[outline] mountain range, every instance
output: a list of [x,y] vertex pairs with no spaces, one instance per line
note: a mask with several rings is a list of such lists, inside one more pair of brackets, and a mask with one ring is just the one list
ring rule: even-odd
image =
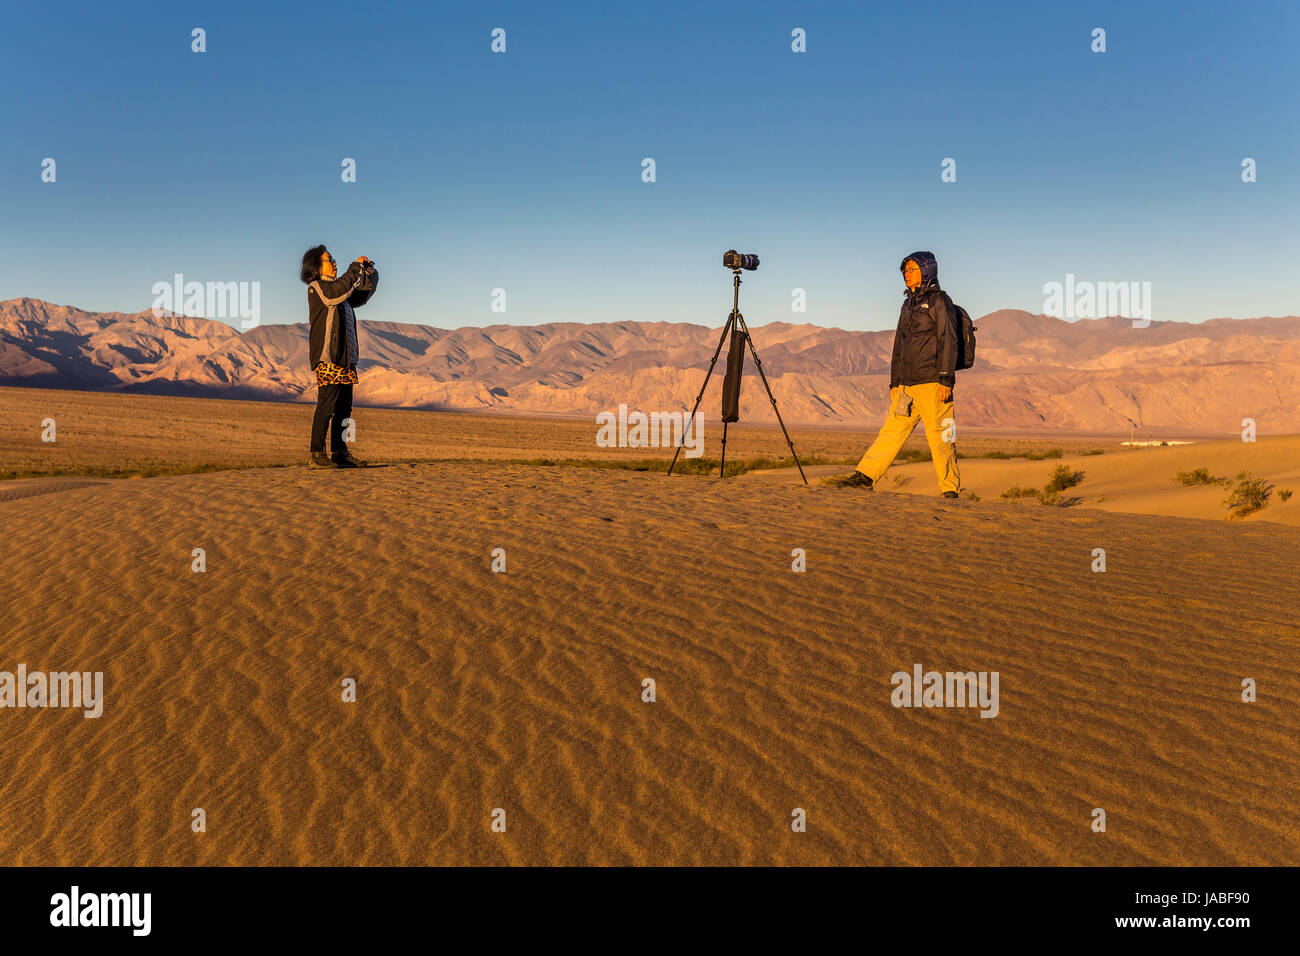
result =
[[[958,422],[976,427],[1128,433],[1131,427],[1166,435],[1238,433],[1244,418],[1254,418],[1260,433],[1300,432],[1300,316],[1211,320],[1199,323],[1157,322],[1138,329],[1126,318],[1068,321],[1016,310],[1000,310],[978,318],[977,365],[958,374]],[[721,329],[674,322],[561,323],[439,329],[425,325],[361,320],[358,324],[361,361],[356,403],[362,405],[587,417],[625,404],[648,412],[691,409]],[[314,376],[307,366],[307,325],[268,324],[243,332],[222,321],[171,314],[92,312],[29,298],[0,301],[0,385],[286,401],[314,401]],[[893,330],[861,332],[803,324],[773,323],[751,329],[765,371],[786,423],[858,426],[877,422],[886,409]],[[742,422],[775,420],[751,359],[742,396]],[[702,406],[709,420],[718,414],[725,347]]]

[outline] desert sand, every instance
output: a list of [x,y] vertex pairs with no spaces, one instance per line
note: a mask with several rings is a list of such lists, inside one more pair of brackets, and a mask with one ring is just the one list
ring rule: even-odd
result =
[[[1226,479],[1235,485],[1235,477],[1243,472],[1263,479],[1274,488],[1265,507],[1236,521],[1265,521],[1300,527],[1300,495],[1283,500],[1280,491],[1300,492],[1300,436],[1263,436],[1253,442],[1225,439],[1172,446],[1116,450],[1098,455],[1063,454],[1061,458],[1035,461],[962,458],[959,463],[963,494],[975,494],[980,500],[999,499],[1011,487],[1042,488],[1060,464],[1084,473],[1081,482],[1066,493],[1075,507],[1127,513],[1225,520],[1229,514],[1224,501],[1230,489],[1220,485],[1185,487],[1176,480],[1177,474],[1205,468],[1212,477]],[[879,492],[937,495],[937,482],[931,461],[927,460],[893,465],[879,485]],[[811,476],[823,477],[848,470],[832,466],[818,466],[809,470]],[[1017,499],[1027,507],[1041,507],[1035,499]],[[784,470],[769,472],[775,480],[785,480]],[[768,477],[757,473],[742,477],[748,480]],[[968,443],[958,441],[959,452]]]
[[[1268,520],[1233,522],[1003,502],[994,491],[977,501],[801,485],[790,470],[730,479],[503,462],[579,447],[591,424],[503,422],[521,441],[485,429],[480,460],[411,462],[355,471],[312,471],[299,464],[131,479],[70,475],[0,483],[0,508],[10,539],[0,559],[6,639],[0,669],[103,671],[103,716],[53,709],[3,709],[6,760],[0,761],[0,864],[1292,864],[1300,851],[1300,681],[1297,677],[1300,531]],[[1000,713],[987,720],[974,709],[892,707],[891,673],[924,669],[1000,672]],[[67,405],[59,455],[127,458],[155,445],[137,435],[159,426],[101,404],[102,433],[73,393],[45,393]],[[204,457],[199,438],[246,420],[218,402],[198,402],[219,416],[185,404],[194,431],[170,443]],[[1160,479],[1135,451],[1087,457],[1081,495],[1135,478],[1105,469],[1131,460]],[[974,482],[1042,481],[1058,462],[989,462]],[[310,406],[253,406],[272,421],[301,432]],[[407,418],[409,435],[448,420]],[[807,811],[807,833],[791,832],[794,808]],[[1107,832],[1092,832],[1093,808],[1107,811]],[[1258,683],[1258,701],[1241,701],[1244,678]],[[191,832],[193,809],[205,810],[207,832]],[[342,701],[343,679],[357,681],[356,703]],[[806,550],[806,572],[791,571],[793,549]],[[505,573],[489,569],[496,548],[505,549]],[[1095,548],[1106,549],[1106,572],[1092,571]],[[192,571],[194,548],[205,549],[206,571]],[[505,810],[506,832],[491,830],[494,809]],[[820,439],[860,450],[859,436]],[[186,400],[96,396],[95,402]],[[907,490],[933,478],[925,461]],[[642,701],[644,679],[655,680],[656,701]],[[31,463],[54,450],[13,451]],[[1225,470],[1203,453],[1187,463]]]

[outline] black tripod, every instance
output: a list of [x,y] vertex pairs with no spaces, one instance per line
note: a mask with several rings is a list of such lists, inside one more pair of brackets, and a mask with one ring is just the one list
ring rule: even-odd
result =
[[[738,308],[739,285],[741,284],[740,269],[733,269],[734,285],[733,308],[724,327],[704,381],[694,407],[683,429],[683,443],[679,443],[668,472],[671,476],[685,439],[685,427],[691,427],[723,345],[734,330],[738,329],[743,336],[760,374],[761,379],[804,484],[808,484],[788,432],[785,427],[775,400],[765,375],[761,361],[753,345],[752,339],[744,319]],[[724,414],[720,472],[720,479],[725,477],[725,453],[728,419]],[[739,395],[739,380],[735,385]]]

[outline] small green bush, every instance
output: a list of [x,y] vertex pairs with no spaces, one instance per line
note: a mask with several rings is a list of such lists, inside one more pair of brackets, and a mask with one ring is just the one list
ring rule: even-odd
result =
[[1229,479],[1213,477],[1205,466],[1193,470],[1177,472],[1173,480],[1189,487],[1198,486],[1208,486],[1226,484]]
[[1015,499],[1038,496],[1040,493],[1038,489],[1018,486],[1013,486],[1003,492],[1001,497],[1009,499]]
[[1044,489],[1047,494],[1058,493],[1081,483],[1086,475],[1084,471],[1074,471],[1067,465],[1058,465]]
[[1002,493],[1002,498],[1015,499],[1036,497],[1042,505],[1063,506],[1073,503],[1074,499],[1062,498],[1062,492],[1081,483],[1084,479],[1085,472],[1072,470],[1068,465],[1058,465],[1047,484],[1041,490],[1027,487],[1013,486]]
[[1222,503],[1229,509],[1229,518],[1242,518],[1263,508],[1267,503],[1274,486],[1260,478],[1252,477],[1243,472],[1237,485]]
[[1284,502],[1289,500],[1293,493],[1292,489],[1282,489],[1278,491],[1278,498]]

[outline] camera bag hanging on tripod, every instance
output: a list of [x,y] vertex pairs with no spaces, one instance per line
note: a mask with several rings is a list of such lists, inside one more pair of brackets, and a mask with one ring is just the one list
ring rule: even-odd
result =
[[722,422],[727,423],[739,421],[739,402],[745,350],[747,343],[747,334],[733,325],[722,394]]

